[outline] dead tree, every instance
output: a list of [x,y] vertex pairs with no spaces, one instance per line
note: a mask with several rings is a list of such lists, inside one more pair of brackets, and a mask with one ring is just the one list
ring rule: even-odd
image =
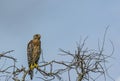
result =
[[[81,43],[79,43],[77,44],[77,48],[74,53],[72,53],[68,51],[62,50],[61,48],[61,50],[64,54],[61,55],[66,56],[66,58],[68,57],[72,57],[72,59],[68,62],[63,62],[64,64],[62,65],[66,65],[66,69],[63,69],[68,71],[68,75],[69,81],[71,81],[70,71],[73,70],[75,70],[73,71],[77,74],[76,81],[96,81],[99,77],[103,75],[105,80],[106,81],[106,77],[108,77],[112,79],[113,81],[115,80],[111,77],[109,75],[107,69],[110,68],[106,66],[106,62],[107,64],[109,57],[110,59],[114,51],[114,47],[112,42],[110,41],[112,46],[112,50],[109,54],[105,54],[104,52],[104,48],[106,36],[107,31],[108,27],[107,27],[104,34],[103,40],[101,45],[101,47],[99,43],[98,46],[99,49],[91,49],[85,48],[85,42],[87,38]],[[93,76],[94,75],[96,76]]]
[[[96,81],[102,74],[104,77],[105,81],[106,81],[106,76],[108,75],[109,77],[107,70],[110,67],[106,67],[106,64],[108,60],[111,56],[113,53],[114,49],[114,47],[112,53],[108,54],[110,55],[105,55],[103,49],[103,48],[98,51],[93,49],[93,50],[86,48],[84,48],[85,42],[85,40],[83,43],[78,45],[77,50],[73,53],[61,49],[61,51],[65,54],[61,54],[67,57],[72,57],[71,61],[67,62],[65,62],[63,63],[68,65],[67,66],[65,70],[67,70],[69,74],[69,81],[71,81],[70,71],[73,70],[75,70],[73,71],[77,74],[76,81]],[[109,78],[111,78],[113,80],[110,76]],[[96,76],[93,76],[94,75]]]
[[[39,68],[37,68],[37,73],[41,74],[39,75],[41,76],[36,78],[41,79],[44,81],[51,81],[56,79],[57,77],[58,81],[65,81],[63,80],[61,75],[67,72],[68,72],[68,81],[71,81],[71,77],[72,77],[70,73],[71,71],[75,71],[73,72],[76,73],[76,81],[96,81],[99,77],[103,75],[105,79],[104,81],[106,81],[106,76],[109,76],[107,70],[109,67],[107,69],[106,64],[109,58],[110,58],[114,51],[114,47],[111,41],[111,44],[113,48],[113,50],[109,53],[111,54],[106,54],[104,53],[104,49],[106,34],[108,27],[105,32],[103,40],[102,45],[98,44],[98,48],[100,49],[89,49],[85,47],[85,42],[87,38],[82,42],[77,44],[77,48],[72,54],[71,52],[60,49],[61,53],[62,51],[61,57],[64,56],[66,56],[66,58],[70,57],[72,58],[68,61],[63,61],[65,60],[60,61],[56,60],[51,60],[53,61],[48,62],[44,60],[43,61],[39,63]],[[15,58],[7,54],[14,51],[12,50],[4,53],[2,53],[0,54],[0,58],[5,58],[13,61],[12,62],[11,66],[8,65],[6,68],[2,68],[1,66],[0,73],[0,77],[5,77],[6,79],[6,81],[10,81],[8,80],[11,79],[15,81],[26,81],[26,77],[28,76],[29,69],[26,68],[28,67],[21,66],[19,69],[18,66],[16,64],[16,58]],[[54,69],[55,65],[61,66],[59,67],[61,68]],[[94,77],[91,75],[95,74],[97,76],[95,77],[94,75]],[[21,74],[21,77],[18,76]],[[45,69],[48,68],[50,69]],[[110,78],[112,79],[111,76]]]

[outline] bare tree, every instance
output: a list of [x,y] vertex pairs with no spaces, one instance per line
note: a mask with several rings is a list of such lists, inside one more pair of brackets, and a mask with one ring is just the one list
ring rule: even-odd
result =
[[[44,81],[51,81],[57,78],[60,81],[64,81],[61,75],[67,72],[68,74],[68,81],[71,81],[71,77],[72,77],[70,72],[73,71],[76,73],[76,81],[96,81],[99,77],[103,75],[104,77],[104,81],[106,81],[106,77],[108,76],[110,78],[114,81],[108,74],[108,70],[106,70],[110,67],[106,67],[106,64],[108,60],[108,58],[110,58],[114,51],[114,47],[112,41],[111,43],[113,50],[109,53],[111,54],[106,54],[104,53],[104,49],[106,34],[108,27],[107,27],[104,34],[103,41],[101,45],[98,42],[98,48],[100,49],[93,49],[85,48],[85,45],[87,38],[84,40],[82,41],[84,42],[77,43],[77,49],[73,52],[75,53],[68,52],[70,51],[66,51],[62,49],[59,50],[64,54],[61,54],[62,56],[71,57],[71,60],[67,61],[61,60],[63,61],[59,61],[53,60],[49,62],[48,62],[43,59],[43,61],[39,63],[39,68],[36,68],[38,73],[41,74],[39,75],[41,76],[36,78],[41,79]],[[16,64],[16,58],[15,58],[11,56],[7,55],[9,53],[14,51],[12,50],[4,53],[2,53],[0,54],[0,58],[5,58],[9,59],[13,61],[13,64],[11,66],[7,66],[7,68],[1,69],[0,70],[1,75],[0,77],[6,77],[6,81],[7,81],[11,78],[15,81],[26,81],[26,77],[29,71],[30,70],[25,68],[27,67],[22,66],[20,69]],[[57,65],[61,67],[56,69],[54,69],[55,65]],[[23,77],[19,77],[20,73],[22,76]],[[93,74],[97,75],[95,76],[93,78]],[[1,74],[4,73],[4,75]],[[13,70],[8,70],[11,69]],[[50,69],[47,69],[48,68]]]
[[[114,79],[113,78],[109,76],[108,71],[107,69],[110,67],[106,67],[106,63],[107,63],[109,58],[111,58],[111,57],[114,52],[114,47],[112,41],[110,41],[110,42],[112,46],[112,50],[109,54],[105,54],[104,51],[104,47],[105,43],[106,35],[108,28],[109,27],[107,27],[104,34],[103,41],[100,48],[100,44],[98,42],[98,48],[100,49],[96,50],[98,49],[91,49],[85,48],[85,42],[87,38],[85,38],[85,39],[82,43],[78,43],[77,46],[77,51],[76,49],[74,53],[73,53],[61,49],[61,51],[65,54],[63,54],[64,56],[67,55],[67,57],[72,57],[71,61],[69,62],[65,62],[63,63],[68,65],[67,66],[65,70],[66,70],[68,71],[69,74],[72,69],[73,70],[75,71],[77,75],[77,79],[75,80],[80,81],[96,81],[101,75],[105,75],[104,76],[105,81],[106,81],[106,77],[108,77],[114,81]],[[68,73],[69,81],[71,81],[71,78],[70,74],[69,75]],[[95,74],[95,76],[92,75]]]

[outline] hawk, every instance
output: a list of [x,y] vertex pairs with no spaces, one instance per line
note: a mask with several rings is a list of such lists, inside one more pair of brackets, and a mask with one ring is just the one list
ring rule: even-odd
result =
[[36,34],[32,37],[34,38],[28,43],[27,48],[27,52],[28,62],[29,70],[29,74],[32,81],[33,76],[33,72],[34,68],[38,68],[38,62],[40,57],[41,51],[41,40],[40,42],[41,35],[40,34]]

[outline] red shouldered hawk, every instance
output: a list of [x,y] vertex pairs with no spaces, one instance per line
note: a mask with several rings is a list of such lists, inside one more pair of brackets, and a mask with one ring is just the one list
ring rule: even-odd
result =
[[41,51],[41,43],[40,38],[41,38],[40,34],[36,34],[33,36],[33,40],[32,40],[28,43],[27,50],[28,63],[29,67],[29,74],[32,81],[33,76],[33,72],[34,68],[38,68],[38,62],[40,57]]

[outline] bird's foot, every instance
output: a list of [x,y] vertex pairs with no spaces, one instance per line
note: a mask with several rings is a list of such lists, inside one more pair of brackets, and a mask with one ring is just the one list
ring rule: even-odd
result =
[[38,68],[38,64],[34,63],[34,67],[37,68]]

